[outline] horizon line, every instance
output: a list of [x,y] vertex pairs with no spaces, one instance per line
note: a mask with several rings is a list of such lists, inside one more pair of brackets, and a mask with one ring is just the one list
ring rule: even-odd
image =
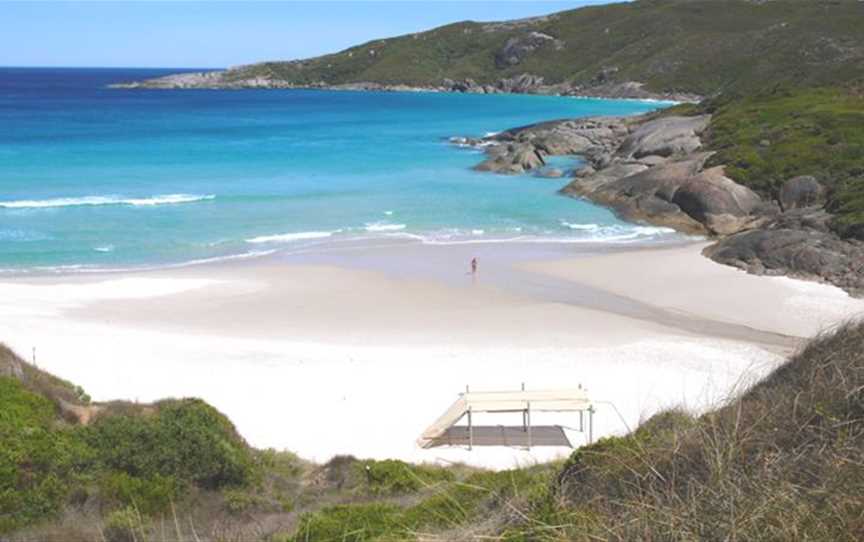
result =
[[42,65],[0,65],[0,69],[91,69],[140,69],[193,70],[206,71],[227,70],[229,67],[201,67],[179,66],[83,66],[64,66]]

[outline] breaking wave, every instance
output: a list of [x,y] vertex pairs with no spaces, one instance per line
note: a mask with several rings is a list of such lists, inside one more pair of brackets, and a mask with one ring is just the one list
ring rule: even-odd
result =
[[0,208],[17,209],[51,208],[85,206],[123,205],[134,206],[151,206],[190,203],[214,199],[216,195],[172,194],[140,198],[131,198],[116,196],[92,196],[69,198],[55,198],[40,200],[22,200],[0,201]]

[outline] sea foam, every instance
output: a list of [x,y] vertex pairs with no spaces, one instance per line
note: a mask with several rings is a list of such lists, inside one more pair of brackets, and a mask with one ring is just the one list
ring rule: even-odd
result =
[[17,209],[40,208],[50,208],[84,206],[124,205],[135,206],[151,206],[173,204],[190,203],[214,199],[216,195],[172,194],[141,198],[132,198],[117,196],[91,196],[68,198],[55,198],[40,200],[22,200],[0,201],[0,208]]
[[402,230],[406,228],[406,224],[394,224],[382,222],[374,222],[370,223],[365,223],[365,230],[369,232],[380,232],[397,231]]
[[255,237],[245,240],[246,242],[255,244],[260,243],[270,243],[289,242],[302,240],[321,239],[330,237],[336,232],[318,231],[310,231],[308,232],[300,232],[279,234]]

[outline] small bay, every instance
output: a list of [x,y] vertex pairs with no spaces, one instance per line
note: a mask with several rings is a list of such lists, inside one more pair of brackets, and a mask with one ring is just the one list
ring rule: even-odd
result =
[[[163,75],[166,70],[1,68],[0,73],[0,268],[9,271],[91,269],[162,265],[257,254],[348,239],[387,237],[415,239],[425,243],[535,241],[562,242],[652,242],[670,235],[666,230],[626,224],[605,209],[555,193],[568,179],[494,175],[470,170],[483,156],[475,149],[460,149],[447,141],[451,136],[478,136],[529,123],[564,117],[637,114],[661,107],[661,103],[540,96],[364,92],[312,90],[123,90],[107,88],[112,83]],[[578,160],[564,157],[554,164],[564,169]]]

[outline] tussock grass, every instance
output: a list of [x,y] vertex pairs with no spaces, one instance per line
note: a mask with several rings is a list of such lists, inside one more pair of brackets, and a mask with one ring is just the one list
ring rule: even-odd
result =
[[736,540],[860,540],[864,533],[864,324],[847,324],[811,342],[788,362],[733,402],[695,420],[680,411],[658,414],[629,436],[607,439],[575,452],[559,477],[546,525],[560,524],[542,537],[533,533],[528,539],[559,539]]

